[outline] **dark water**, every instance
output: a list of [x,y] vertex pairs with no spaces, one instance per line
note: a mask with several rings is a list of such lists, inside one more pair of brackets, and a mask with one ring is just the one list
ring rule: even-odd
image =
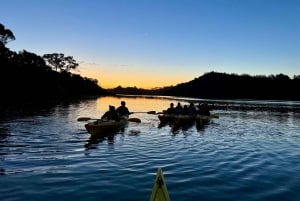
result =
[[[160,98],[105,97],[67,104],[60,105],[37,112],[33,115],[8,117],[0,121],[0,201],[33,200],[108,200],[140,200],[149,200],[157,168],[161,167],[164,173],[171,200],[175,201],[188,201],[195,200],[208,201],[212,200],[225,201],[239,200],[248,201],[295,201],[300,200],[300,113],[298,112],[299,102],[268,102],[251,102],[252,107],[264,105],[261,110],[241,109],[234,107],[219,107],[211,112],[220,116],[198,130],[194,125],[185,129],[180,129],[174,132],[168,125],[158,128],[159,122],[156,114],[137,113],[130,116],[142,119],[141,123],[130,122],[123,132],[119,132],[114,135],[96,139],[91,139],[84,127],[85,122],[77,122],[78,117],[91,117],[96,118],[102,115],[110,104],[119,105],[121,100],[125,100],[130,111],[161,111],[167,107],[171,101],[186,104],[185,99],[176,100]],[[233,105],[243,105],[243,102],[226,103]],[[276,108],[288,108],[288,110],[276,110]],[[268,111],[265,106],[273,108]]]

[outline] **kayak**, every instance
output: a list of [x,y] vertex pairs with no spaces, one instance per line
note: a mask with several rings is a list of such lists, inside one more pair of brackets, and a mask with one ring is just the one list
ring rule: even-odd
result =
[[164,114],[162,115],[158,115],[158,119],[159,119],[161,123],[173,123],[174,119],[176,115],[170,114]]
[[158,117],[161,123],[175,123],[179,124],[190,123],[196,120],[197,121],[207,121],[211,119],[212,118],[218,118],[218,116],[216,115],[208,115],[210,116],[204,115],[184,115],[168,114],[164,114],[162,115],[158,115]]
[[219,118],[219,116],[215,114],[207,115],[198,115],[200,114],[194,115],[184,115],[168,114],[164,114],[162,115],[158,115],[158,117],[160,121],[159,128],[165,126],[165,125],[169,125],[172,126],[172,132],[175,132],[179,130],[180,129],[184,130],[188,130],[190,128],[194,125],[196,125],[197,129],[200,130],[211,121],[212,118]]
[[195,115],[175,115],[174,118],[174,124],[181,125],[192,123],[195,121],[196,117]]
[[123,128],[127,125],[128,121],[128,116],[122,116],[120,120],[119,121],[113,120],[99,120],[101,119],[85,124],[85,126],[86,130],[93,136],[104,134],[106,134],[110,132],[117,131]]
[[161,123],[166,123],[183,122],[190,122],[196,120],[208,120],[212,118],[219,118],[218,115],[213,114],[211,115],[198,115],[200,114],[194,115],[188,115],[178,114],[180,115],[174,114],[164,114],[162,115],[158,115],[158,119],[159,119]]
[[170,201],[169,195],[166,184],[163,174],[162,169],[160,168],[158,168],[154,184],[152,190],[151,196],[150,197],[150,201]]

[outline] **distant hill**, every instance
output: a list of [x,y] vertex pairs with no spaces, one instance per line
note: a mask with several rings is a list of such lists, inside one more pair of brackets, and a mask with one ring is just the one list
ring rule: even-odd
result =
[[145,89],[134,87],[128,87],[124,88],[120,86],[117,87],[112,89],[107,89],[108,92],[112,94],[120,94],[137,95],[161,95],[168,89],[170,89],[170,87],[159,88],[155,89]]
[[264,76],[265,75],[252,76],[244,74],[242,75],[213,72],[209,72],[189,82],[179,84],[175,86],[162,88],[160,89],[149,90],[134,88],[126,88],[118,87],[109,91],[113,93],[132,94],[137,95],[139,94],[175,96],[218,99],[243,99],[286,100],[300,100],[300,95],[298,91],[300,87],[300,76],[296,76],[292,79],[283,74]]

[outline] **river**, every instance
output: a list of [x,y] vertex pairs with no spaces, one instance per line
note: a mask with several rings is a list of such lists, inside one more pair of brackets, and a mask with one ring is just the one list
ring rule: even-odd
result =
[[[209,201],[215,200],[222,201],[240,200],[247,201],[300,201],[300,102],[282,101],[238,101],[206,100],[171,97],[161,97],[109,96],[59,104],[49,108],[43,108],[24,115],[5,116],[0,121],[0,201],[43,200],[97,201],[101,200],[112,201],[134,201],[149,200],[157,168],[162,168],[171,200],[176,201],[190,201],[194,200]],[[193,125],[175,131],[168,125],[160,127],[157,115],[145,113],[149,111],[160,112],[168,107],[171,102],[186,104],[190,101],[214,103],[215,108],[210,112],[220,117],[214,118],[206,125],[200,128]],[[130,111],[143,113],[136,113],[129,116],[141,119],[141,123],[129,122],[125,129],[110,136],[93,139],[84,127],[85,121],[76,121],[80,117],[98,118],[112,105],[118,106],[121,100],[125,100]]]

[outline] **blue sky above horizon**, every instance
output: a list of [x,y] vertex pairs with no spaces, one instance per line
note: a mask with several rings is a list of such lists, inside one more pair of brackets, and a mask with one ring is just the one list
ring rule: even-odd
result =
[[300,74],[300,1],[296,0],[151,0],[50,0],[9,0],[1,3],[0,22],[14,33],[16,40],[11,42],[6,46],[15,51],[26,50],[41,55],[49,53],[63,53],[68,56],[73,56],[80,64],[79,73],[85,76],[97,79],[102,87],[109,88],[119,86],[135,86],[145,88],[168,86],[183,82],[189,81],[209,71],[255,75],[266,75],[282,73],[291,76]]

